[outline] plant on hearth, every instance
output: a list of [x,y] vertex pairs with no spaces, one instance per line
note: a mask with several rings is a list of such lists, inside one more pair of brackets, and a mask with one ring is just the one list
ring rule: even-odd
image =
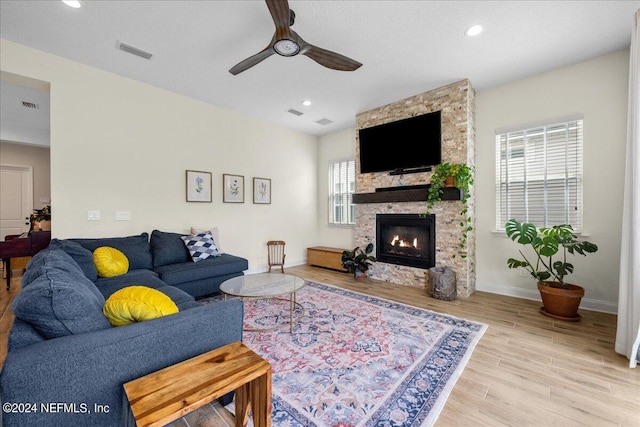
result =
[[343,251],[342,256],[342,266],[357,277],[359,273],[366,273],[372,263],[378,260],[373,256],[369,255],[373,250],[374,246],[373,243],[369,243],[366,247],[364,251],[359,247],[357,247],[350,251],[348,250]]
[[[462,208],[460,212],[461,217],[460,224],[462,231],[462,236],[459,243],[459,251],[461,258],[466,258],[466,252],[468,233],[473,230],[472,219],[468,212],[467,200],[470,192],[470,186],[474,183],[473,174],[473,167],[466,164],[450,163],[445,162],[437,165],[431,176],[427,199],[427,215],[431,212],[436,202],[440,201],[446,187],[455,187],[459,189],[461,193]],[[451,256],[455,258],[455,253]]]

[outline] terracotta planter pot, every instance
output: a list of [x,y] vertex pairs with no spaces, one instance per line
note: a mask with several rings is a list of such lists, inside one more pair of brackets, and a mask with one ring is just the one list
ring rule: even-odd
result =
[[452,176],[448,176],[445,181],[445,187],[454,187],[454,177]]
[[542,283],[538,282],[537,286],[543,301],[543,306],[540,311],[545,315],[561,320],[572,321],[578,321],[581,317],[578,310],[581,300],[584,295],[584,288],[577,285],[569,284],[564,283],[567,289],[561,288],[559,282],[546,282]]

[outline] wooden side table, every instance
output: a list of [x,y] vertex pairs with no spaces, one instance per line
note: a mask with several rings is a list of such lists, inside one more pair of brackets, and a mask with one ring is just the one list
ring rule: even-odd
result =
[[256,427],[271,427],[271,368],[270,364],[240,342],[236,342],[158,371],[124,384],[125,394],[125,408],[129,409],[125,422],[138,426],[163,426],[207,404],[231,391],[236,390],[235,405],[235,426],[247,426],[249,410],[253,410],[253,422]]

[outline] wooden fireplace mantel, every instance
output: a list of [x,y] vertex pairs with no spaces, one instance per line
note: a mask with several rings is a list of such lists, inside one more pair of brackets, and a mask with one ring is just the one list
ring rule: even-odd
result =
[[[352,195],[352,203],[357,204],[384,203],[395,202],[405,202],[426,201],[427,199],[429,186],[408,186],[406,187],[396,187],[399,189],[385,189],[382,191],[378,191],[371,193],[357,193]],[[443,201],[448,200],[462,200],[462,194],[461,190],[455,187],[444,188],[444,193],[441,198]]]

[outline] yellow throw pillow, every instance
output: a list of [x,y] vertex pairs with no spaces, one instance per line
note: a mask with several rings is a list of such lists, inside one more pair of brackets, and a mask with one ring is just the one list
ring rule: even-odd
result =
[[113,277],[125,274],[128,272],[129,266],[129,262],[125,254],[115,248],[104,246],[106,247],[100,247],[94,250],[93,257],[94,262],[97,272],[100,277]]
[[103,312],[109,321],[114,326],[121,326],[136,322],[149,320],[168,315],[177,313],[179,310],[175,303],[166,295],[158,290],[143,286],[131,286],[119,290],[114,293],[107,299],[103,308]]

